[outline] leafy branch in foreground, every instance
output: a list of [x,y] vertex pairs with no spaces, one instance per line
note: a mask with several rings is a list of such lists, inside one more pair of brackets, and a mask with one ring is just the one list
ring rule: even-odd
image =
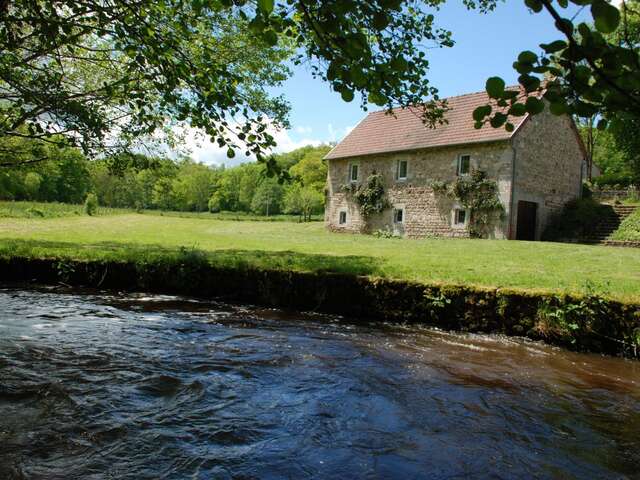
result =
[[[442,120],[443,106],[426,76],[428,69],[427,48],[452,46],[451,32],[435,27],[433,15],[425,10],[436,10],[443,0],[412,1],[400,0],[345,1],[341,0],[232,1],[228,0],[16,0],[0,4],[0,135],[36,139],[56,143],[60,138],[91,153],[131,148],[142,140],[152,147],[161,141],[178,143],[180,130],[192,126],[204,132],[209,140],[228,150],[230,158],[238,147],[260,159],[275,143],[268,129],[287,127],[288,104],[280,97],[273,97],[267,89],[278,85],[290,74],[287,61],[307,64],[313,75],[327,81],[348,102],[359,93],[363,107],[369,102],[390,108],[421,104],[425,121],[432,126]],[[496,0],[464,1],[467,7],[491,10]]]
[[170,134],[188,126],[199,128],[221,146],[235,147],[240,140],[248,151],[257,153],[274,144],[273,139],[266,131],[266,118],[278,125],[286,125],[287,104],[280,98],[271,98],[265,90],[287,78],[288,70],[282,63],[292,52],[291,42],[281,42],[278,46],[268,45],[247,28],[247,21],[236,14],[229,14],[221,2],[139,1],[110,0],[60,1],[16,0],[4,3],[0,18],[0,136],[39,139],[45,142],[80,145],[87,153],[128,148],[144,137],[148,145],[160,139],[176,140]]
[[[599,115],[598,128],[605,128],[609,119],[621,116],[640,118],[640,7],[639,0],[623,0],[620,9],[604,0],[525,0],[525,4],[535,13],[548,12],[562,38],[540,46],[542,52],[525,51],[519,54],[517,61],[513,65],[520,75],[518,79],[521,89],[507,89],[503,80],[497,76],[487,80],[486,90],[494,104],[478,107],[474,113],[477,129],[488,123],[496,129],[503,126],[510,131],[514,128],[508,118],[541,113],[547,100],[551,112],[557,115],[570,114],[585,118]],[[593,23],[582,22],[575,25],[573,20],[585,7],[589,7]],[[570,7],[579,8],[578,12],[569,12]]]

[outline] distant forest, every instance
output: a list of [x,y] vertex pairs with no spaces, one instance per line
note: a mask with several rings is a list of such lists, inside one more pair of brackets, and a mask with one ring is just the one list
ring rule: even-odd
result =
[[254,162],[232,167],[204,165],[187,158],[175,160],[164,157],[152,157],[139,154],[121,154],[91,161],[75,148],[65,148],[22,140],[19,145],[11,145],[22,164],[16,167],[0,168],[0,200],[24,200],[53,202],[82,203],[89,192],[97,194],[99,205],[109,207],[187,211],[240,211],[263,215],[270,215],[282,213],[295,214],[307,219],[313,214],[322,213],[324,206],[324,192],[327,170],[326,163],[321,160],[332,147],[327,145],[317,147],[309,146],[274,156],[277,165],[289,180],[279,182],[277,177],[269,177],[264,164]]

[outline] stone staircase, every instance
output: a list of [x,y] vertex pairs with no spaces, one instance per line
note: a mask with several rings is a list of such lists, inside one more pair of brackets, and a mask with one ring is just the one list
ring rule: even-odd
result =
[[601,218],[585,236],[583,240],[586,243],[605,243],[610,235],[616,231],[622,221],[636,210],[637,206],[625,205],[617,205],[605,205],[608,207],[606,212]]

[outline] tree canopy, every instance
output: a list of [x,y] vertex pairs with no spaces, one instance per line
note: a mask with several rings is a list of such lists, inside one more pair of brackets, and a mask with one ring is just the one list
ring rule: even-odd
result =
[[[358,98],[364,109],[369,103],[388,108],[421,105],[423,118],[428,127],[441,123],[446,106],[429,80],[428,49],[453,46],[453,33],[437,26],[438,8],[447,0],[8,0],[0,1],[0,137],[26,137],[81,146],[88,153],[127,149],[144,139],[145,144],[176,140],[175,135],[189,126],[199,129],[233,156],[238,149],[261,160],[275,143],[268,126],[287,127],[287,101],[269,92],[290,74],[287,65],[304,63],[348,102]],[[523,51],[514,62],[522,92],[506,89],[503,79],[492,76],[485,85],[495,104],[480,107],[474,114],[477,126],[513,128],[507,117],[541,113],[546,99],[553,113],[568,113],[586,117],[598,114],[603,125],[616,114],[640,116],[640,65],[637,34],[638,0],[623,0],[620,9],[604,0],[524,0],[524,5],[537,14],[546,14],[558,29],[559,39],[540,46],[540,52]],[[487,12],[496,8],[500,0],[461,0],[467,8]],[[590,20],[575,24],[576,14],[588,9]]]
[[[180,125],[199,128],[233,156],[237,147],[259,157],[275,142],[267,130],[268,125],[286,126],[288,106],[282,98],[270,96],[266,90],[282,81],[288,73],[285,61],[307,62],[314,75],[327,81],[348,102],[359,92],[363,106],[368,102],[390,106],[417,104],[429,97],[432,102],[425,106],[425,119],[434,124],[440,117],[437,92],[428,82],[426,48],[451,45],[451,33],[435,26],[434,17],[422,7],[437,7],[442,1],[407,2],[400,0],[378,0],[363,2],[348,0],[253,1],[235,0],[14,0],[0,3],[0,136],[39,138],[47,141],[62,138],[90,152],[129,147],[142,138],[151,142],[163,132],[177,132]],[[465,0],[470,8],[476,7],[476,2]],[[479,0],[480,9],[491,1]]]
[[[543,99],[548,102],[551,112],[555,114],[570,114],[585,118],[599,115],[598,128],[604,128],[611,119],[622,116],[640,117],[640,2],[636,0],[623,0],[619,8],[604,0],[525,0],[525,4],[535,13],[547,13],[553,22],[561,38],[545,44],[540,44],[540,52],[522,51],[513,65],[520,75],[518,79],[521,89],[506,89],[503,78],[493,77],[486,81],[486,90],[490,97],[495,100],[494,104],[478,107],[474,113],[477,129],[487,123],[496,128],[504,126],[510,132],[514,127],[508,117],[542,113],[545,107]],[[574,18],[587,7],[592,21],[585,21],[575,24]],[[575,7],[581,8],[576,14]]]

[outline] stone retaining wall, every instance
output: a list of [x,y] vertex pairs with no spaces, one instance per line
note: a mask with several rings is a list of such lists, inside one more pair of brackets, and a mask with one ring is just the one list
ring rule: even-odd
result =
[[503,289],[490,289],[452,285],[432,285],[329,273],[308,273],[268,270],[219,268],[202,261],[188,259],[147,263],[119,262],[85,262],[62,259],[15,258],[0,258],[0,282],[42,283],[99,288],[120,291],[141,291],[153,293],[178,294],[252,303],[283,308],[346,315],[354,322],[375,320],[420,323],[450,330],[524,336],[573,349],[634,357],[638,356],[640,343],[640,304],[626,303],[595,297],[578,297],[537,292],[532,293]]
[[608,246],[627,247],[636,248],[640,248],[640,241],[622,240],[606,240],[600,243],[602,245]]

